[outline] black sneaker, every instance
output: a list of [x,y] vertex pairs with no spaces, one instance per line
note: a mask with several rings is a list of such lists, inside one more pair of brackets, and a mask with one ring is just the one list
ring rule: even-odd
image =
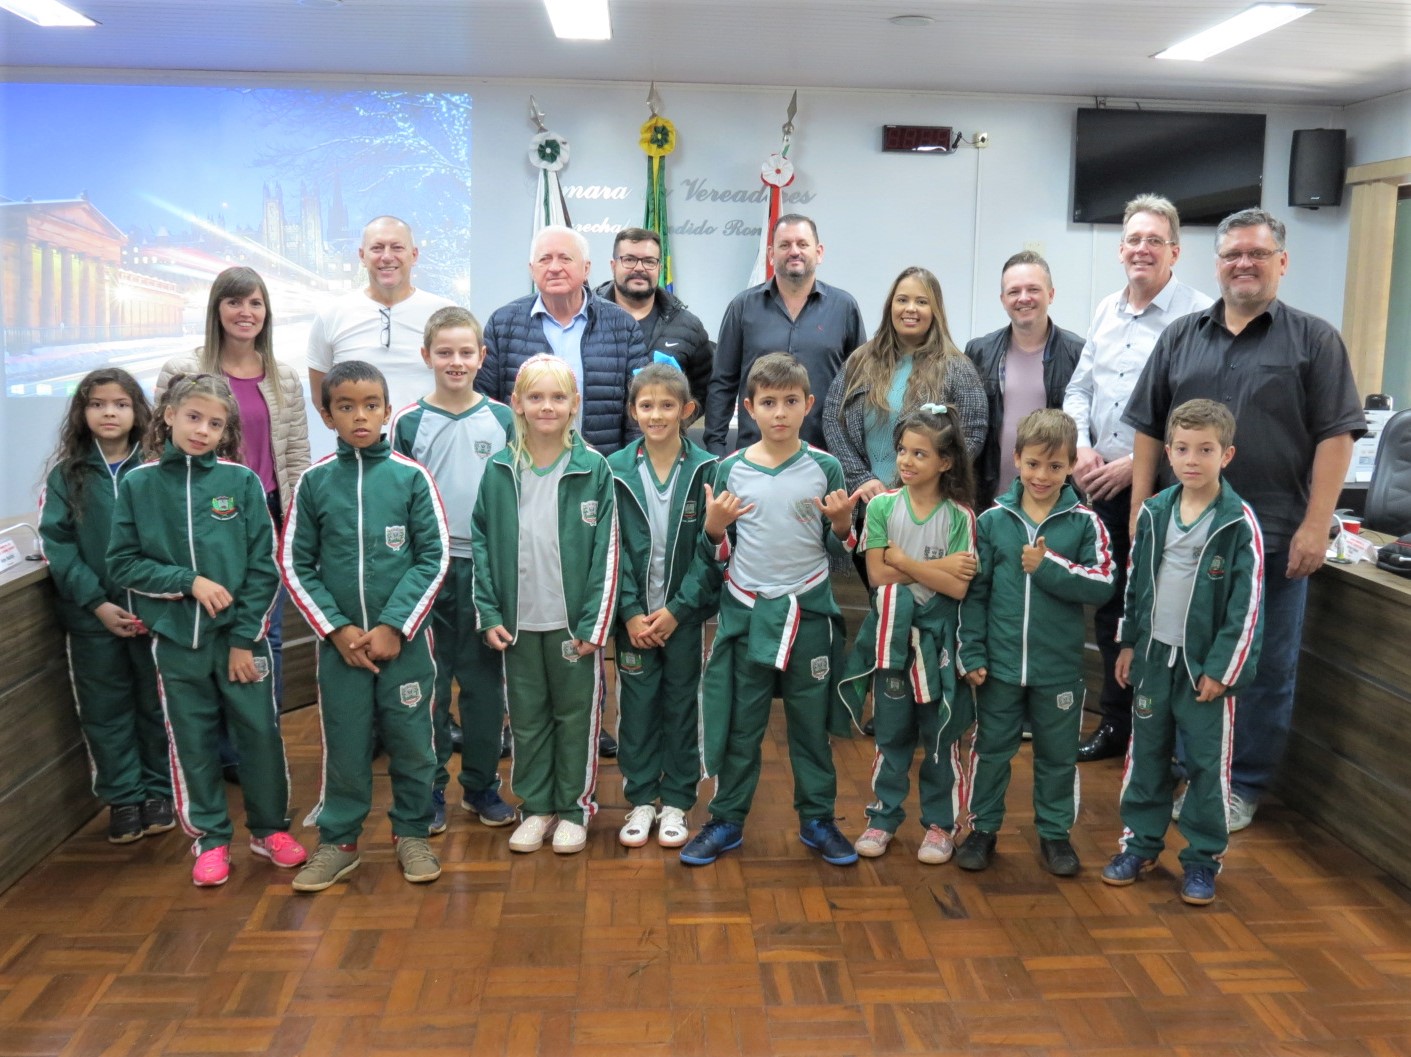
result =
[[957,866],[965,870],[978,871],[987,869],[991,863],[997,840],[996,834],[974,829],[957,848],[953,860]]
[[116,844],[125,844],[141,839],[144,834],[142,819],[142,806],[138,804],[111,805],[108,835],[108,842]]
[[1080,869],[1080,860],[1070,842],[1065,839],[1050,840],[1041,838],[1040,843],[1041,858],[1047,870],[1055,876],[1066,877],[1076,876]]
[[172,801],[164,798],[147,799],[141,806],[140,815],[143,834],[150,835],[168,831],[175,827]]
[[819,851],[824,861],[832,865],[850,865],[857,862],[859,856],[852,843],[845,838],[839,830],[833,818],[808,820],[802,824],[799,833],[799,839],[808,846]]
[[449,725],[451,748],[453,753],[458,754],[463,753],[464,737],[462,726],[452,720]]
[[741,825],[723,820],[712,818],[704,824],[701,830],[680,852],[680,858],[683,863],[690,865],[704,865],[714,862],[721,853],[741,847],[743,840],[743,829]]
[[513,744],[511,732],[509,726],[502,727],[500,757],[502,759],[507,759],[511,758],[513,750]]
[[612,736],[605,731],[600,731],[598,742],[598,753],[601,758],[615,758],[618,753],[618,743]]

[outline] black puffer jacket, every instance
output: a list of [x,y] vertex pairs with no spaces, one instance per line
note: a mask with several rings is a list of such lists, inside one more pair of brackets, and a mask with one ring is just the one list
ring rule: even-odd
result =
[[[1000,459],[1008,455],[999,451],[999,438],[1003,426],[1004,388],[1001,382],[1001,369],[1010,344],[1011,326],[1005,326],[985,336],[971,340],[963,352],[974,364],[984,386],[988,404],[988,429],[983,447],[975,461],[976,495],[975,513],[983,512],[995,500],[1000,473]],[[1083,349],[1085,339],[1050,322],[1049,335],[1043,354],[1043,369],[1047,408],[1062,408],[1065,390]]]
[[[655,291],[657,317],[651,334],[643,332],[649,361],[659,352],[675,359],[687,377],[691,396],[697,406],[696,419],[704,414],[708,385],[711,377],[715,346],[698,317],[691,313],[680,298],[659,287]],[[596,294],[606,300],[613,300],[613,282],[609,280],[597,287]]]
[[[585,287],[587,323],[581,342],[584,376],[581,434],[586,442],[605,454],[615,451],[640,433],[626,413],[626,391],[633,372],[648,363],[640,328],[630,315],[612,303],[594,295]],[[538,294],[529,294],[499,308],[491,315],[485,329],[486,358],[476,378],[475,389],[493,398],[508,403],[519,367],[534,354],[552,354],[540,321],[530,316]]]

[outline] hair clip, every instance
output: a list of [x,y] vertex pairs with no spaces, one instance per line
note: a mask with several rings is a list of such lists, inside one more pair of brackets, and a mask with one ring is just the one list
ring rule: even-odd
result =
[[947,414],[949,409],[945,403],[924,403],[919,406],[919,410],[938,415],[943,415]]

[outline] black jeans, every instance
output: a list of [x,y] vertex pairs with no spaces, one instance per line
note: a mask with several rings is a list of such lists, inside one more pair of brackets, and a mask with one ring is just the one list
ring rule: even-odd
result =
[[1130,543],[1129,522],[1132,492],[1128,488],[1108,499],[1091,501],[1091,506],[1107,529],[1115,568],[1115,590],[1110,599],[1095,611],[1094,628],[1103,665],[1103,683],[1100,699],[1102,722],[1112,727],[1119,738],[1125,741],[1130,732],[1131,720],[1132,689],[1118,686],[1114,676],[1114,666],[1120,650],[1115,640],[1119,621],[1123,613]]

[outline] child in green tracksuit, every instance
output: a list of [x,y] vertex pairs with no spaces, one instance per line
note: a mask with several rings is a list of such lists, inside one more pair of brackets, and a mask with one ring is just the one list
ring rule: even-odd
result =
[[320,395],[322,420],[339,434],[336,453],[317,462],[300,478],[285,525],[280,564],[289,595],[320,639],[317,665],[324,759],[320,800],[305,822],[319,825],[319,848],[291,885],[296,891],[313,892],[328,888],[360,865],[357,842],[371,807],[373,745],[378,738],[387,752],[393,802],[389,812],[398,862],[407,882],[428,883],[440,876],[440,864],[428,845],[436,764],[432,725],[435,668],[425,624],[449,562],[447,527],[436,488],[425,467],[393,451],[381,434],[389,416],[387,383],[378,368],[361,361],[344,361],[325,374]]
[[451,693],[453,679],[459,686],[458,705],[462,734],[459,782],[462,789],[461,806],[489,827],[505,826],[515,819],[514,809],[500,798],[498,768],[505,709],[500,655],[487,646],[473,624],[473,565],[470,538],[474,506],[489,458],[505,446],[514,424],[510,408],[473,390],[474,381],[485,353],[479,321],[465,308],[450,306],[434,311],[426,325],[421,355],[435,376],[434,392],[396,413],[388,433],[394,450],[424,465],[433,476],[445,508],[450,535],[450,566],[431,613],[433,650],[436,666],[434,717],[436,764],[431,834],[439,834],[446,829],[445,791],[450,777],[447,765],[452,753]]
[[1083,605],[1102,603],[1114,590],[1115,565],[1104,525],[1065,482],[1076,459],[1077,436],[1074,421],[1058,409],[1039,409],[1018,424],[1014,456],[1019,479],[978,520],[978,572],[961,607],[959,630],[960,670],[977,693],[970,796],[972,832],[956,851],[955,862],[966,870],[984,870],[990,863],[1004,814],[1011,761],[1020,744],[1024,721],[1028,719],[1033,735],[1034,809],[1043,864],[1055,876],[1075,875],[1081,866],[1068,838],[1079,807],[1076,767],[1083,699]]
[[659,818],[658,843],[667,849],[682,846],[689,835],[685,815],[695,805],[700,774],[698,742],[698,698],[704,642],[704,621],[718,609],[719,570],[701,554],[698,544],[705,506],[705,485],[714,482],[715,458],[686,438],[684,430],[695,409],[685,374],[674,364],[655,363],[636,373],[629,387],[628,408],[643,435],[641,440],[611,454],[608,460],[616,476],[623,555],[616,652],[619,717],[619,762],[630,809],[618,839],[625,847],[642,847]]
[[759,357],[747,375],[745,408],[760,428],[760,440],[724,459],[707,494],[704,547],[725,569],[718,628],[703,681],[701,708],[702,754],[705,773],[719,776],[709,820],[680,853],[683,864],[704,865],[743,843],[743,828],[761,772],[761,747],[776,690],[784,703],[800,839],[832,865],[852,865],[859,856],[833,820],[837,782],[828,734],[849,735],[849,713],[836,687],[846,634],[829,580],[830,554],[843,555],[855,546],[851,515],[858,498],[846,492],[838,460],[800,440],[800,428],[814,401],[806,368],[787,352]]
[[538,850],[550,835],[555,853],[574,854],[587,846],[587,822],[596,811],[597,747],[601,723],[602,649],[612,633],[617,603],[620,553],[613,474],[605,458],[584,443],[572,427],[580,403],[576,380],[569,364],[554,355],[531,356],[519,369],[512,394],[516,427],[514,444],[492,457],[476,501],[472,530],[476,622],[490,648],[502,651],[513,749],[512,788],[522,800],[523,820],[509,839],[510,850],[525,853]]
[[927,864],[945,863],[954,854],[953,833],[965,803],[963,776],[959,782],[958,740],[974,719],[970,693],[957,695],[954,656],[958,602],[965,597],[975,571],[975,517],[967,505],[973,493],[973,476],[959,413],[943,404],[925,403],[896,423],[898,488],[875,496],[867,505],[864,548],[874,604],[858,633],[840,689],[853,712],[860,715],[869,680],[872,685],[876,754],[872,770],[873,802],[867,806],[869,825],[853,846],[860,856],[883,856],[905,816],[904,803],[909,792],[911,767],[918,745],[924,749],[918,779],[923,835],[917,858]]
[[161,457],[128,472],[119,489],[107,559],[112,582],[133,591],[138,616],[154,636],[153,657],[168,731],[177,815],[194,841],[193,883],[203,887],[222,885],[229,878],[232,831],[217,744],[222,714],[235,746],[253,853],[286,868],[303,863],[306,853],[288,833],[289,781],[266,633],[278,586],[273,529],[262,484],[254,471],[233,461],[241,446],[239,407],[226,381],[213,374],[174,376],[154,417],[147,448]]
[[1133,729],[1123,778],[1121,851],[1103,869],[1104,882],[1125,886],[1156,864],[1169,825],[1174,781],[1169,763],[1179,735],[1188,785],[1177,823],[1188,844],[1180,854],[1184,875],[1180,897],[1189,904],[1206,905],[1215,898],[1215,879],[1228,843],[1227,811],[1236,698],[1229,691],[1253,679],[1262,635],[1263,540],[1254,512],[1223,480],[1221,471],[1234,456],[1235,421],[1225,405],[1199,398],[1176,407],[1167,422],[1166,452],[1178,483],[1146,501],[1138,514],[1119,640],[1122,648],[1114,671],[1121,684],[1134,686]]
[[108,841],[126,843],[174,828],[167,738],[158,696],[149,633],[134,612],[135,600],[109,580],[106,557],[120,482],[141,460],[141,439],[151,420],[151,409],[136,379],[120,368],[102,368],[85,375],[74,392],[40,503],[39,536],[57,598],[59,618],[66,631],[66,649],[80,727],[89,757],[93,793],[110,806]]

